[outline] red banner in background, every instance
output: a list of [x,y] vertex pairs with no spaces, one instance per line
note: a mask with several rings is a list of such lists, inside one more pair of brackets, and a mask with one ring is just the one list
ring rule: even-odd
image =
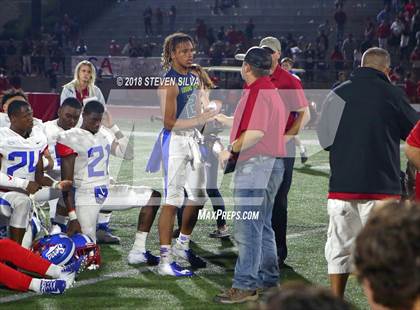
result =
[[43,122],[55,119],[57,118],[57,113],[59,106],[59,98],[60,98],[59,94],[53,93],[27,93],[28,98],[29,102],[32,107],[34,113],[34,117],[41,119]]

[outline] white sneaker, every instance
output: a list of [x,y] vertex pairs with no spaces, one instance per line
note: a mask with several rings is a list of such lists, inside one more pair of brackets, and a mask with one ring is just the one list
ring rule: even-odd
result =
[[180,266],[175,262],[171,262],[173,263],[160,263],[158,267],[158,273],[161,275],[166,275],[178,277],[190,277],[194,275],[195,274],[191,271],[187,269],[185,269]]

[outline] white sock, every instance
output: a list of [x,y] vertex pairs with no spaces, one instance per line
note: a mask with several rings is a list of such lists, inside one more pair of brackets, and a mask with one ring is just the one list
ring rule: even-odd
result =
[[165,264],[168,263],[172,263],[171,246],[172,245],[161,245],[160,248],[160,262]]
[[99,213],[98,218],[98,224],[106,224],[110,222],[110,220],[112,213]]
[[61,273],[62,267],[52,264],[51,264],[45,274],[46,275],[52,278],[56,279],[60,277]]
[[181,246],[182,248],[186,250],[189,249],[189,245],[190,237],[192,235],[187,235],[180,233],[178,238],[177,239],[177,244]]
[[148,234],[148,232],[144,232],[138,231],[137,233],[136,231],[135,240],[132,249],[135,250],[143,252],[147,251],[146,250],[146,241]]
[[40,293],[41,279],[33,278],[29,285],[29,290],[39,293]]
[[306,150],[304,146],[302,144],[300,147],[300,151],[301,153],[305,153]]

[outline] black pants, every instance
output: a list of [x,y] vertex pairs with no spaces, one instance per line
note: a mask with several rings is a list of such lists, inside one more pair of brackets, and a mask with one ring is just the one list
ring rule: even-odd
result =
[[290,189],[292,181],[293,169],[294,164],[295,160],[295,144],[294,139],[287,144],[287,152],[288,154],[287,158],[284,158],[284,165],[285,169],[282,184],[281,184],[276,196],[273,208],[272,221],[272,227],[274,231],[277,249],[278,258],[279,264],[282,264],[285,260],[287,256],[287,246],[286,242],[287,222],[288,193]]

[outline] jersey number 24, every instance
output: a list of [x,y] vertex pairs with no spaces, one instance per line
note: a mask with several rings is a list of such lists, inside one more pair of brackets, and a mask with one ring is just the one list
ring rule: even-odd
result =
[[20,162],[12,166],[8,167],[7,172],[8,175],[13,176],[14,172],[19,169],[27,166],[28,165],[28,172],[31,173],[35,171],[36,169],[35,156],[35,152],[33,151],[27,152],[21,151],[18,151],[14,152],[10,152],[8,156],[8,160],[13,161],[20,158],[21,160]]

